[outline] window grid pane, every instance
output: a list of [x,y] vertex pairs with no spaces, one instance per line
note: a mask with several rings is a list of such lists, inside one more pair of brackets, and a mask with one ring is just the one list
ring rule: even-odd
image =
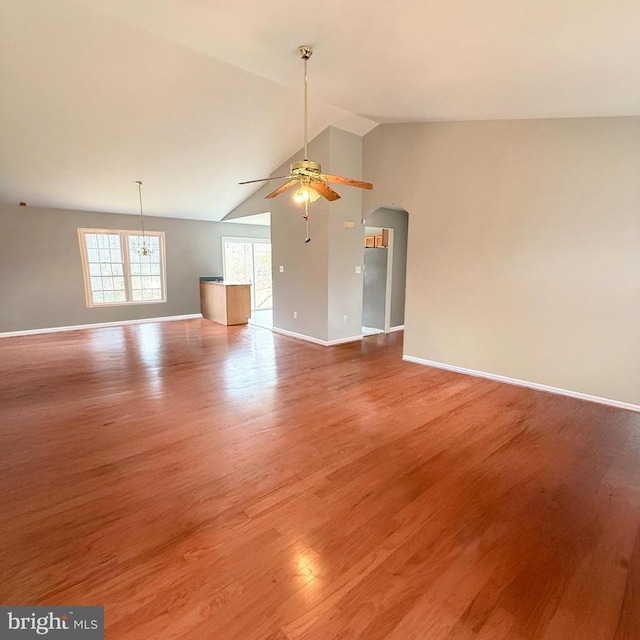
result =
[[[161,272],[160,238],[156,236],[145,236],[129,234],[128,239],[129,256],[131,271],[131,287],[133,300],[151,301],[156,300],[163,300]],[[150,255],[140,255],[139,250],[144,242],[151,251]],[[150,274],[159,274],[154,277]]]
[[145,235],[144,241],[151,250],[150,255],[143,256],[138,253],[144,238],[139,234],[122,231],[106,232],[83,230],[80,235],[85,261],[84,277],[87,288],[88,306],[159,301],[165,301],[163,277],[163,246],[161,234],[155,235]]
[[[107,233],[94,233],[84,235],[87,247],[87,259],[90,278],[89,283],[91,288],[92,300],[94,304],[101,304],[115,302],[114,291],[119,290],[124,290],[124,281],[121,287],[117,287],[112,276],[113,268],[111,250],[103,247],[119,246],[120,240],[119,234]],[[89,248],[93,246],[98,249]]]

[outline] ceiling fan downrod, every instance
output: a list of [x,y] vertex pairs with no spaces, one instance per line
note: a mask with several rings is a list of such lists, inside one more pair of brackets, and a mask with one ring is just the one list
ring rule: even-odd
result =
[[304,160],[308,161],[308,133],[307,129],[308,101],[308,89],[307,66],[307,62],[313,52],[312,48],[306,45],[302,45],[298,47],[300,55],[304,62]]
[[308,159],[308,87],[307,62],[313,53],[312,47],[306,45],[299,45],[298,50],[304,64],[304,109],[303,113],[304,149],[304,159],[290,164],[290,174],[240,182],[239,184],[250,184],[284,179],[289,180],[264,197],[268,199],[274,198],[290,188],[297,187],[293,197],[297,203],[312,202],[321,196],[331,202],[339,199],[340,195],[331,188],[328,183],[335,183],[365,189],[373,189],[372,183],[336,175],[322,173],[321,164]]

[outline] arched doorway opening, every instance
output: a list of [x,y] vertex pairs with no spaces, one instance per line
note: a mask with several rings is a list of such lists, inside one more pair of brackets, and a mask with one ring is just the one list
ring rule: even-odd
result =
[[404,329],[408,225],[408,211],[399,207],[379,207],[364,218],[365,230],[363,296],[363,336],[379,333],[387,333]]

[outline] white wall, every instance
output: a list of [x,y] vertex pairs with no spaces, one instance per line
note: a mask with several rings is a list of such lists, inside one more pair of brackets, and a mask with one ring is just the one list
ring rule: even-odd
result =
[[400,205],[408,211],[411,219],[408,249],[405,349],[406,355],[640,405],[640,118],[618,118],[381,125],[364,138],[364,176],[375,183],[375,191],[365,194],[364,211],[385,205]]

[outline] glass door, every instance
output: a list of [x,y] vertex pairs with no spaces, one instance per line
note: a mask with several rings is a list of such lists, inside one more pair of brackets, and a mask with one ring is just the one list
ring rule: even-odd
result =
[[251,296],[252,310],[272,309],[271,251],[271,245],[268,240],[260,239],[223,238],[223,258],[224,280],[233,283],[251,283]]

